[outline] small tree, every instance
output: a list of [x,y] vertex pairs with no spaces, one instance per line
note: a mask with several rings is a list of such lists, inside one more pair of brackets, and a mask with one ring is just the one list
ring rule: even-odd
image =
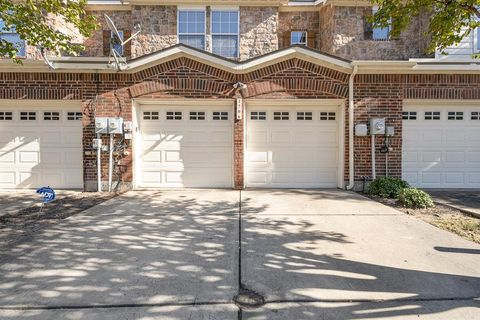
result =
[[[373,4],[378,6],[378,10],[373,19],[374,25],[378,27],[387,27],[391,21],[392,29],[392,36],[397,37],[406,29],[414,17],[418,17],[422,10],[427,10],[431,16],[429,21],[428,34],[431,40],[428,50],[430,52],[437,50],[444,53],[447,48],[457,44],[464,38],[470,35],[475,29],[480,27],[480,0],[378,0],[371,0]],[[475,56],[480,59],[480,54]]]
[[[85,9],[88,0],[0,0],[0,18],[3,22],[3,27],[0,27],[0,33],[14,30],[22,40],[26,41],[29,45],[42,47],[46,50],[61,53],[73,54],[82,49],[81,45],[72,43],[74,35],[59,32],[48,20],[53,16],[57,17],[63,20],[62,22],[76,30],[80,36],[88,37],[96,27],[96,21],[94,17],[86,14]],[[18,48],[10,42],[0,37],[0,56],[7,57],[18,63],[20,63],[17,53]]]

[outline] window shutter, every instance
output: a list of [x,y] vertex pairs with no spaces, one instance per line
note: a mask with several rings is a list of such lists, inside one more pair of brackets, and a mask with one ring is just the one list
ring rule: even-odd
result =
[[369,40],[373,39],[373,28],[372,24],[369,20],[372,16],[373,15],[372,8],[370,7],[368,7],[364,9],[364,38],[365,40]]
[[109,56],[110,54],[110,47],[111,31],[109,30],[103,30],[103,55],[105,56]]
[[289,47],[291,44],[291,31],[285,31],[283,37],[284,37],[283,42],[284,42],[283,45],[284,48]]
[[307,31],[307,46],[310,48],[316,48],[315,43],[316,37],[316,33],[312,31]]
[[[129,41],[124,47],[124,56],[128,58],[131,57],[131,41]],[[129,30],[125,30],[124,33],[124,40],[126,40],[130,38],[131,36],[131,31]]]

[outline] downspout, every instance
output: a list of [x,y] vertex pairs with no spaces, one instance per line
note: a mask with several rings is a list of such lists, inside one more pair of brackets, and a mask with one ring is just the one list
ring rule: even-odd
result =
[[349,79],[349,138],[349,184],[345,189],[350,190],[354,188],[354,78],[358,71],[358,67],[359,66],[355,65]]

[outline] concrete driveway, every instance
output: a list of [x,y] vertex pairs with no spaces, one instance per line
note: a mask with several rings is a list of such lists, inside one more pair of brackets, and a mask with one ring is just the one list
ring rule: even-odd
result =
[[[242,192],[226,190],[188,190],[184,191],[153,191],[131,192],[88,210],[40,232],[29,241],[0,251],[0,319],[320,319],[437,319],[473,320],[480,319],[480,246],[353,193],[334,190],[312,191],[251,190]],[[231,300],[240,291],[251,290],[263,296],[267,304],[257,309],[238,308]]]

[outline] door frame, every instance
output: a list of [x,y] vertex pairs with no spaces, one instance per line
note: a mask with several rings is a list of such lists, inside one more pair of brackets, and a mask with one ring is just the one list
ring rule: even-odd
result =
[[243,138],[245,147],[244,152],[244,186],[248,187],[247,184],[247,161],[246,161],[248,146],[248,136],[249,132],[248,123],[248,112],[251,107],[265,107],[269,108],[280,107],[315,107],[319,109],[322,107],[336,107],[338,111],[338,164],[337,187],[343,189],[345,185],[344,173],[345,159],[345,107],[346,103],[344,99],[245,99],[244,122],[245,129]]

